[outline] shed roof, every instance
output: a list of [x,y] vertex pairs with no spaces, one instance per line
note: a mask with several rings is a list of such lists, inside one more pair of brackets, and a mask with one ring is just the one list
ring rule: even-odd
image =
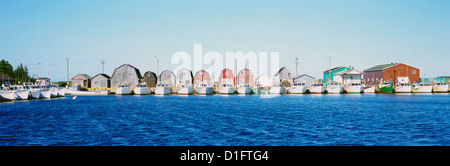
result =
[[297,79],[301,77],[309,77],[313,79],[314,79],[316,78],[306,74],[301,74],[301,75],[294,76],[293,79]]
[[[338,70],[342,68],[346,68],[344,66],[341,66],[333,68],[332,67],[331,72]],[[329,73],[330,71],[331,70],[327,70],[323,71],[323,73]]]
[[138,68],[135,67],[129,64],[124,64],[118,67],[114,70],[113,75],[114,77],[114,74],[118,68],[120,68],[126,65],[131,67],[134,68],[135,71],[137,75],[138,79],[142,79],[142,76]]
[[368,69],[364,70],[364,72],[374,71],[378,71],[383,70],[390,67],[400,64],[401,63],[389,63],[391,64],[386,64],[378,65]]
[[8,81],[15,80],[6,75],[2,74],[0,74],[0,80],[3,80]]
[[98,76],[102,76],[108,79],[112,78],[106,74],[102,73],[100,73],[91,78],[93,79]]

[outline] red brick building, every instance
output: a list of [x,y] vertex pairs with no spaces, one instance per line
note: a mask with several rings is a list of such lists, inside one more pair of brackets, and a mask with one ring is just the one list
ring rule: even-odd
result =
[[401,63],[390,63],[392,64],[388,64],[380,65],[364,70],[364,83],[370,85],[377,84],[384,81],[392,81],[397,82],[399,79],[399,77],[407,77],[409,78],[409,82],[413,83],[414,82],[420,82],[420,69],[416,68],[412,66]]

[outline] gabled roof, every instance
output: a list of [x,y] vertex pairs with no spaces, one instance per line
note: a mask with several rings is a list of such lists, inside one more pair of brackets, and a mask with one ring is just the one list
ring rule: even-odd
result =
[[360,75],[364,74],[364,73],[354,69],[350,69],[352,70],[347,70],[336,73],[333,75],[346,75],[351,74],[356,75]]
[[[332,72],[338,70],[342,68],[346,68],[343,66],[339,66],[341,67],[336,67],[331,69],[331,73]],[[323,71],[323,73],[329,73],[330,71],[330,70],[327,70]]]
[[294,80],[301,77],[306,77],[304,76],[309,77],[313,79],[317,79],[316,78],[306,74],[302,74],[300,75],[294,76],[293,78]]
[[[75,78],[80,75],[85,78],[87,79],[91,79],[91,77],[89,75],[85,74],[79,74],[75,76],[71,79],[73,80]],[[42,76],[41,78],[43,78]]]
[[389,63],[391,64],[386,64],[375,66],[371,68],[364,70],[364,72],[374,71],[378,71],[383,70],[390,67],[400,64],[401,63]]
[[0,81],[3,80],[8,81],[15,80],[9,77],[9,76],[2,74],[0,74]]
[[98,76],[102,76],[108,79],[112,78],[106,74],[102,73],[100,73],[98,74],[93,77],[92,78],[92,79]]
[[115,69],[112,76],[114,76],[115,73],[117,69],[122,67],[126,65],[131,67],[134,68],[135,71],[137,75],[138,79],[142,79],[142,76],[139,70],[140,69],[138,69],[135,67],[129,64],[124,64],[120,66]]

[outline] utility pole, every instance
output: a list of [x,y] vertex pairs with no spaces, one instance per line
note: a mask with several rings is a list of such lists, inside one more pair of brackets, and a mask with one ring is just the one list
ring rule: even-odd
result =
[[39,79],[39,64],[41,64],[39,61],[37,65],[38,65],[37,68],[38,66],[38,71],[37,75],[38,81]]
[[298,64],[299,62],[297,57],[295,61],[296,67],[296,77],[298,74]]
[[104,64],[106,63],[104,59],[102,57],[101,61],[102,67],[102,72],[104,75]]
[[67,84],[66,84],[68,87],[69,83],[69,58],[67,58]]
[[[159,69],[159,58],[155,56],[157,63],[157,78],[158,76],[159,74],[160,76]],[[160,81],[161,81],[159,77],[158,79]]]
[[329,77],[330,83],[332,81],[331,70],[331,56],[329,56]]

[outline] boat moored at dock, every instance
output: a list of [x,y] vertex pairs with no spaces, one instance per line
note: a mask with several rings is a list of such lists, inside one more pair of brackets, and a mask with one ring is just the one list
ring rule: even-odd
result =
[[197,93],[200,95],[212,95],[214,93],[214,89],[211,85],[207,84],[200,84],[200,85],[197,89]]
[[157,84],[156,88],[155,89],[155,94],[158,95],[168,95],[170,94],[172,90],[170,86],[168,85],[170,84]]
[[219,93],[222,94],[233,94],[237,91],[236,90],[233,84],[223,84],[221,88],[219,89]]
[[363,85],[362,87],[361,83],[349,83],[345,88],[346,93],[353,94],[360,94],[363,90]]
[[320,94],[324,93],[326,89],[322,83],[313,83],[315,84],[311,84],[310,88],[309,86],[309,91],[313,94]]
[[447,93],[449,88],[449,85],[447,83],[443,82],[437,82],[437,84],[436,82],[434,86],[433,84],[433,93]]
[[363,88],[364,86],[363,91],[363,93],[375,93],[375,86],[371,85],[364,85]]
[[393,93],[393,83],[389,82],[381,82],[376,89],[376,93]]
[[411,93],[412,89],[412,87],[410,83],[398,83],[394,89],[394,92],[397,93]]
[[413,84],[412,92],[415,93],[432,93],[432,86],[428,84],[420,83],[418,84]]
[[178,94],[181,95],[192,95],[194,93],[194,89],[193,89],[192,85],[183,85],[185,84],[181,85],[180,89],[178,90]]
[[146,84],[139,84],[141,85],[137,85],[137,87],[133,89],[134,94],[139,95],[147,95],[151,94],[151,91]]
[[128,84],[119,84],[116,90],[116,95],[131,95],[133,91],[131,89]]
[[302,94],[307,93],[305,92],[309,89],[308,88],[306,84],[306,82],[301,82],[299,83],[293,83],[293,85],[289,90],[288,92],[292,94]]
[[244,85],[238,85],[238,89],[237,90],[238,94],[251,94],[252,92],[252,88],[251,90],[250,85],[246,84]]
[[339,94],[343,92],[344,90],[344,86],[341,85],[343,84],[336,82],[332,81],[334,82],[330,82],[326,87],[326,91],[330,94]]
[[283,94],[285,92],[285,88],[283,86],[279,85],[272,85],[274,86],[270,87],[269,93],[272,94]]

